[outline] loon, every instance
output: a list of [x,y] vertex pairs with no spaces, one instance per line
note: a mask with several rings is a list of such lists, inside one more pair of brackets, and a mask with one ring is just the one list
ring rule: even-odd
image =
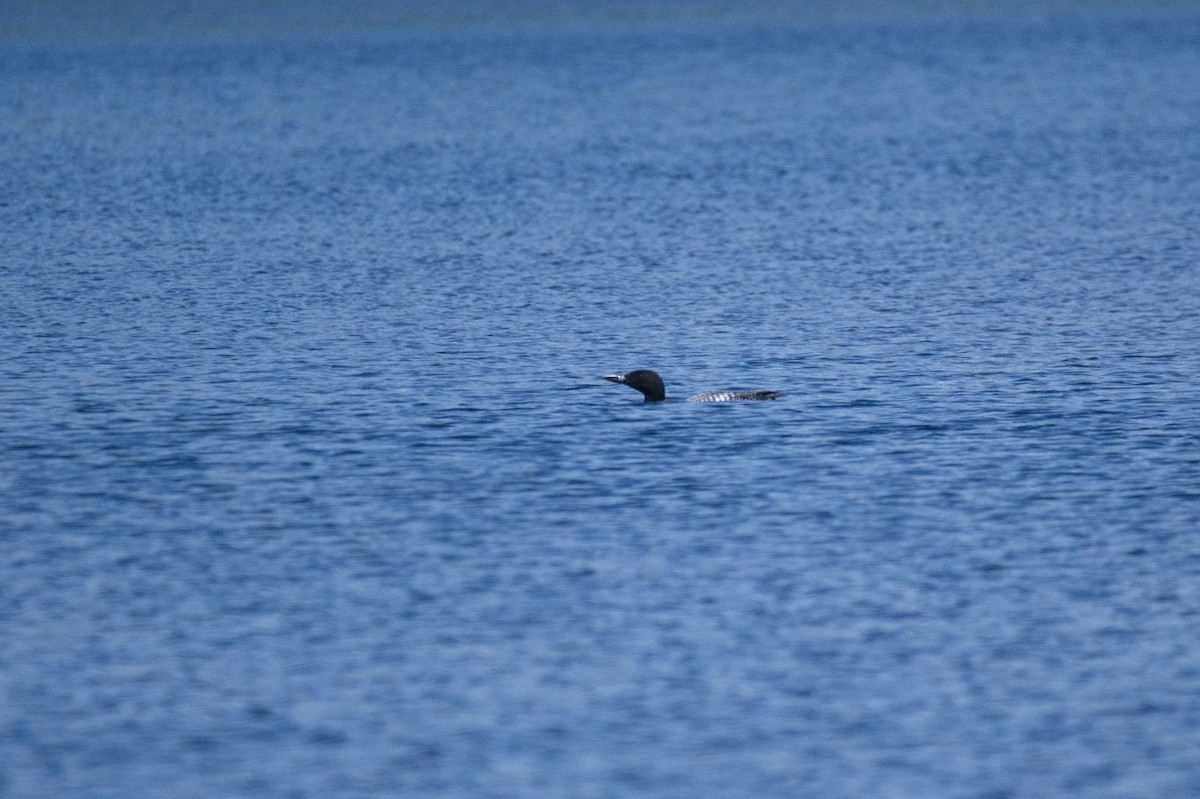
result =
[[[658,402],[667,400],[664,384],[660,376],[652,370],[640,369],[625,374],[605,375],[601,377],[606,380],[627,385],[641,392],[647,402]],[[783,396],[783,392],[768,390],[745,390],[741,391],[705,391],[687,398],[687,402],[720,402],[740,400],[771,400]]]

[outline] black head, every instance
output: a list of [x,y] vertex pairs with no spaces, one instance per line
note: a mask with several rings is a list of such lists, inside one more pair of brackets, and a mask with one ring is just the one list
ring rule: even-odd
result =
[[655,372],[651,370],[640,369],[621,375],[606,375],[603,379],[627,385],[641,392],[644,396],[646,401],[665,401],[665,388],[661,377]]

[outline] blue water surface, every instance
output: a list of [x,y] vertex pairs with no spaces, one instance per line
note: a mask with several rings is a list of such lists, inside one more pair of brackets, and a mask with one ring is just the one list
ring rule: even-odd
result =
[[[17,0],[0,15],[0,508],[0,796],[9,797],[1182,797],[1200,793],[1200,10],[1192,3],[740,4],[363,3],[350,12],[309,4],[35,4]],[[706,389],[773,388],[787,393],[774,403],[650,403],[599,375],[654,367],[678,397]]]

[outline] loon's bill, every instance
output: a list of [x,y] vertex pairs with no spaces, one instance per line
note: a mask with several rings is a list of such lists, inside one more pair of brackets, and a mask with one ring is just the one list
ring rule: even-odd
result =
[[[665,387],[661,377],[653,370],[639,369],[624,374],[602,375],[603,379],[627,385],[642,393],[647,402],[666,401]],[[784,396],[783,392],[771,390],[741,390],[739,391],[707,391],[688,397],[686,401],[693,402],[718,402],[748,400],[771,400]]]

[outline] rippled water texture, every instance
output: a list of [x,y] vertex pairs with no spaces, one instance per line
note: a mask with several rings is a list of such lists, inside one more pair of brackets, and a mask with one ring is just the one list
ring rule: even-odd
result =
[[[5,3],[0,58],[0,797],[1179,797],[1200,795],[1200,14],[1192,4],[935,5],[471,5],[362,4],[351,14],[308,5],[168,7],[128,1],[100,13],[66,4]],[[670,395],[753,387],[786,391],[773,403],[649,403],[598,376],[642,367],[662,372]]]

